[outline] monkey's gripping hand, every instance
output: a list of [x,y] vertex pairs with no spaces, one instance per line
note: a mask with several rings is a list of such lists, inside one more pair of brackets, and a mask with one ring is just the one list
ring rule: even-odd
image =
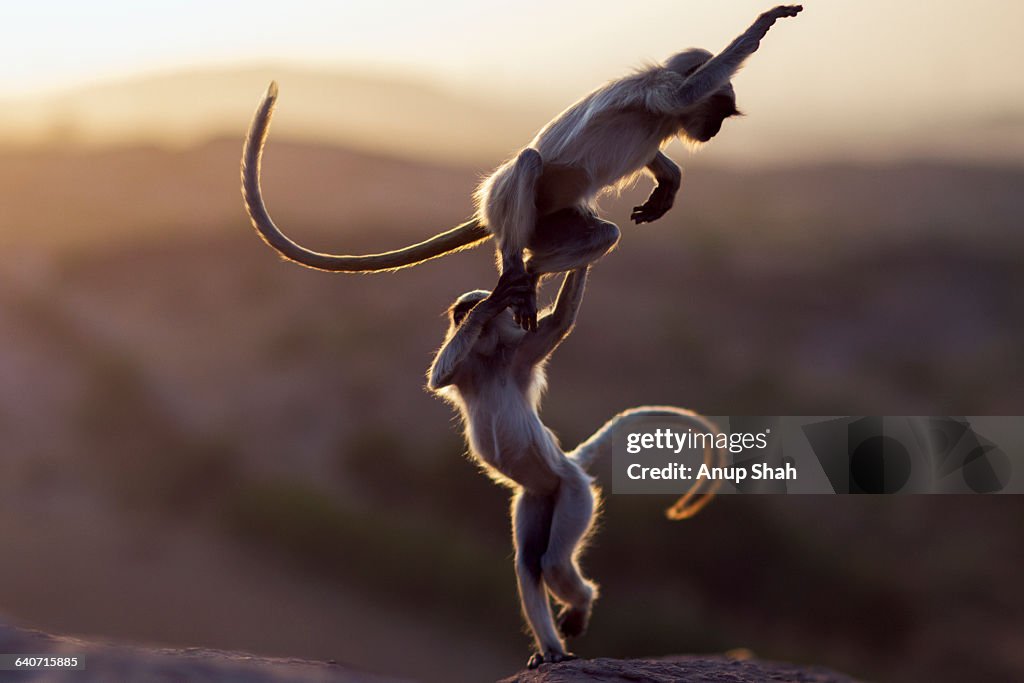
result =
[[633,208],[630,217],[636,224],[648,223],[660,219],[673,207],[678,185],[672,187],[659,183],[654,189],[644,204]]

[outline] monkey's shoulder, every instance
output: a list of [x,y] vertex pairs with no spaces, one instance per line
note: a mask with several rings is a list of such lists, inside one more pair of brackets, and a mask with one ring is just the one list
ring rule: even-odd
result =
[[663,100],[677,93],[683,86],[685,78],[680,74],[660,66],[652,66],[614,83],[605,103],[621,109],[638,108],[649,111],[658,112],[663,110]]

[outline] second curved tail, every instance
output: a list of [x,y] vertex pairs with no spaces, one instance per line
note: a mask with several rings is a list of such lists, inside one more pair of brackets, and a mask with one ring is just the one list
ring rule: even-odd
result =
[[[601,454],[611,449],[612,440],[617,430],[633,420],[641,418],[662,417],[682,418],[696,429],[707,433],[720,434],[718,428],[706,418],[692,411],[672,406],[642,406],[626,410],[614,416],[589,438],[567,455],[586,470]],[[666,516],[673,520],[681,520],[694,516],[710,502],[720,487],[720,480],[709,481],[699,481],[666,511]],[[726,464],[723,450],[713,445],[705,446],[703,463],[710,467],[717,467]]]

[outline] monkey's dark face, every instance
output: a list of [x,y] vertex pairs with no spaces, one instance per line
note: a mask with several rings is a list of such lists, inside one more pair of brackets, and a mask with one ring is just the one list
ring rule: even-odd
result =
[[475,290],[466,293],[457,298],[455,302],[449,308],[449,316],[452,327],[458,327],[473,308],[483,300],[489,296],[491,292],[484,290]]
[[[494,350],[497,344],[514,345],[519,342],[525,333],[520,326],[516,324],[510,310],[506,309],[485,324],[476,346],[478,352],[488,353]],[[448,310],[452,329],[457,328],[480,302],[489,296],[490,292],[483,290],[478,290],[461,295]]]
[[736,106],[735,94],[730,84],[693,108],[693,109],[682,116],[681,126],[687,138],[695,142],[704,143],[709,141],[719,133],[725,120],[731,117],[741,115]]

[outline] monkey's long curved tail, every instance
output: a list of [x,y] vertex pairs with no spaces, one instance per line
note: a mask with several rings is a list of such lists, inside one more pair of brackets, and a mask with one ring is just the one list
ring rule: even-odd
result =
[[[627,422],[637,418],[662,417],[684,418],[696,431],[718,435],[720,432],[717,427],[703,416],[688,410],[672,406],[642,406],[623,411],[612,418],[588,439],[567,455],[584,469],[588,468],[600,455],[610,449],[615,432]],[[702,480],[693,485],[679,500],[666,510],[666,516],[673,520],[687,519],[695,515],[711,502],[722,483],[718,480],[708,481]],[[723,450],[713,445],[705,446],[703,462],[709,467],[724,466],[725,458]]]
[[261,159],[278,93],[277,83],[272,81],[264,94],[253,118],[245,141],[241,163],[242,192],[247,210],[253,225],[265,242],[285,258],[307,267],[324,271],[357,273],[364,272],[392,271],[415,265],[440,256],[478,245],[492,236],[478,220],[471,220],[416,244],[384,253],[364,255],[338,255],[315,252],[299,245],[283,234],[273,222],[264,204],[260,184]]

